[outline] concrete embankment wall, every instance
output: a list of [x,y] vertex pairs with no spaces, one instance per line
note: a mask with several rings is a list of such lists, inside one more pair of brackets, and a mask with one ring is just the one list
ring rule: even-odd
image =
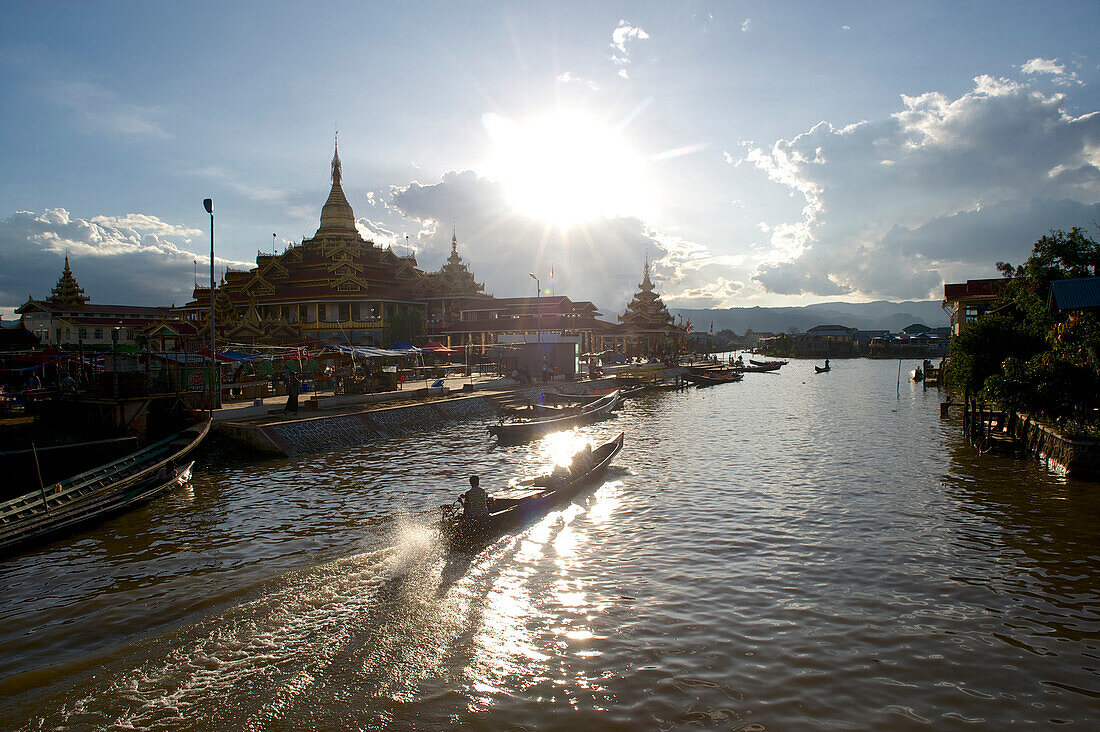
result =
[[437,428],[445,424],[476,418],[483,418],[495,414],[495,409],[489,400],[482,396],[468,397],[365,411],[328,415],[264,424],[253,424],[236,422],[218,423],[217,430],[226,436],[260,451],[288,456],[326,451]]
[[[468,420],[489,418],[497,413],[497,407],[487,396],[476,394],[384,408],[376,408],[267,423],[256,423],[237,421],[223,421],[215,423],[214,429],[219,434],[261,452],[289,456],[327,451],[418,432],[432,431],[444,425]],[[605,389],[614,385],[614,380],[608,379],[583,383],[557,384],[552,387],[557,391],[579,393],[587,389]],[[539,385],[515,390],[509,393],[534,397],[547,386]]]
[[1035,420],[1027,415],[1017,415],[1014,428],[1016,438],[1024,444],[1029,454],[1037,457],[1060,472],[1075,477],[1100,477],[1100,441],[1068,438],[1059,433],[1056,429]]

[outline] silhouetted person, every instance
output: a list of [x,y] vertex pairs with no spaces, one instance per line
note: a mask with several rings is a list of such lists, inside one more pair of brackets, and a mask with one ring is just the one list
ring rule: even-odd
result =
[[288,398],[284,409],[284,413],[290,413],[299,414],[298,400],[300,391],[300,384],[296,374],[292,374],[289,381],[288,388]]
[[471,488],[461,498],[462,504],[464,508],[464,516],[469,519],[478,521],[482,521],[488,518],[488,497],[484,489],[480,487],[480,480],[478,475],[471,475],[470,480]]

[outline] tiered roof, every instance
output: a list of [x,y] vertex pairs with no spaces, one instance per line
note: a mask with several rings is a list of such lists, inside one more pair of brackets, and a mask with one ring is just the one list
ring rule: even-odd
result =
[[448,259],[439,271],[426,274],[419,293],[426,298],[476,297],[482,294],[484,290],[484,285],[476,282],[473,274],[457,252],[457,235],[455,231],[452,236],[452,251]]
[[643,279],[639,286],[639,290],[627,307],[625,313],[618,318],[624,329],[629,332],[667,332],[670,328],[675,328],[672,317],[659,295],[654,292],[654,287],[650,279],[650,273],[648,261],[646,260]]
[[[294,331],[288,323],[256,319],[256,307],[266,305],[327,301],[370,300],[408,302],[416,301],[424,277],[413,256],[398,256],[392,250],[377,246],[373,241],[364,239],[357,228],[354,213],[342,189],[342,167],[337,148],[334,152],[331,168],[332,188],[321,212],[319,227],[313,237],[278,254],[262,252],[257,255],[255,268],[246,271],[228,270],[217,292],[218,326],[231,331],[241,327],[250,331]],[[209,302],[209,287],[195,287],[194,301],[185,307],[195,309]],[[238,317],[227,321],[224,316],[229,307]]]
[[82,305],[90,300],[79,286],[71,271],[68,256],[66,256],[63,272],[46,301],[62,306]]

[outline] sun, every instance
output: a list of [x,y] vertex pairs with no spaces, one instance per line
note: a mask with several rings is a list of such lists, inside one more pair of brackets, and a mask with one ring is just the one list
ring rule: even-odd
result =
[[511,205],[519,212],[562,228],[567,228],[595,218],[647,214],[650,207],[643,158],[634,152],[614,129],[594,116],[576,113],[558,113],[515,122],[495,114],[486,114],[482,121],[494,144],[490,175],[504,183]]

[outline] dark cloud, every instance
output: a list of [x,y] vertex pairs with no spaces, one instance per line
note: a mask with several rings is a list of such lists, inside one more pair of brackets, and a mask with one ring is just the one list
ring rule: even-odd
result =
[[651,259],[663,258],[665,251],[637,218],[598,219],[563,231],[514,211],[501,184],[468,171],[447,173],[439,183],[427,185],[416,183],[393,190],[393,204],[403,216],[418,222],[422,227],[417,240],[421,266],[435,270],[449,254],[453,221],[457,232],[460,255],[469,263],[477,279],[486,284],[486,291],[501,297],[534,295],[535,284],[527,274],[536,273],[545,289],[550,287],[549,272],[553,266],[555,292],[577,300],[592,300],[608,317],[619,313],[636,290],[642,275],[643,259],[647,250]]

